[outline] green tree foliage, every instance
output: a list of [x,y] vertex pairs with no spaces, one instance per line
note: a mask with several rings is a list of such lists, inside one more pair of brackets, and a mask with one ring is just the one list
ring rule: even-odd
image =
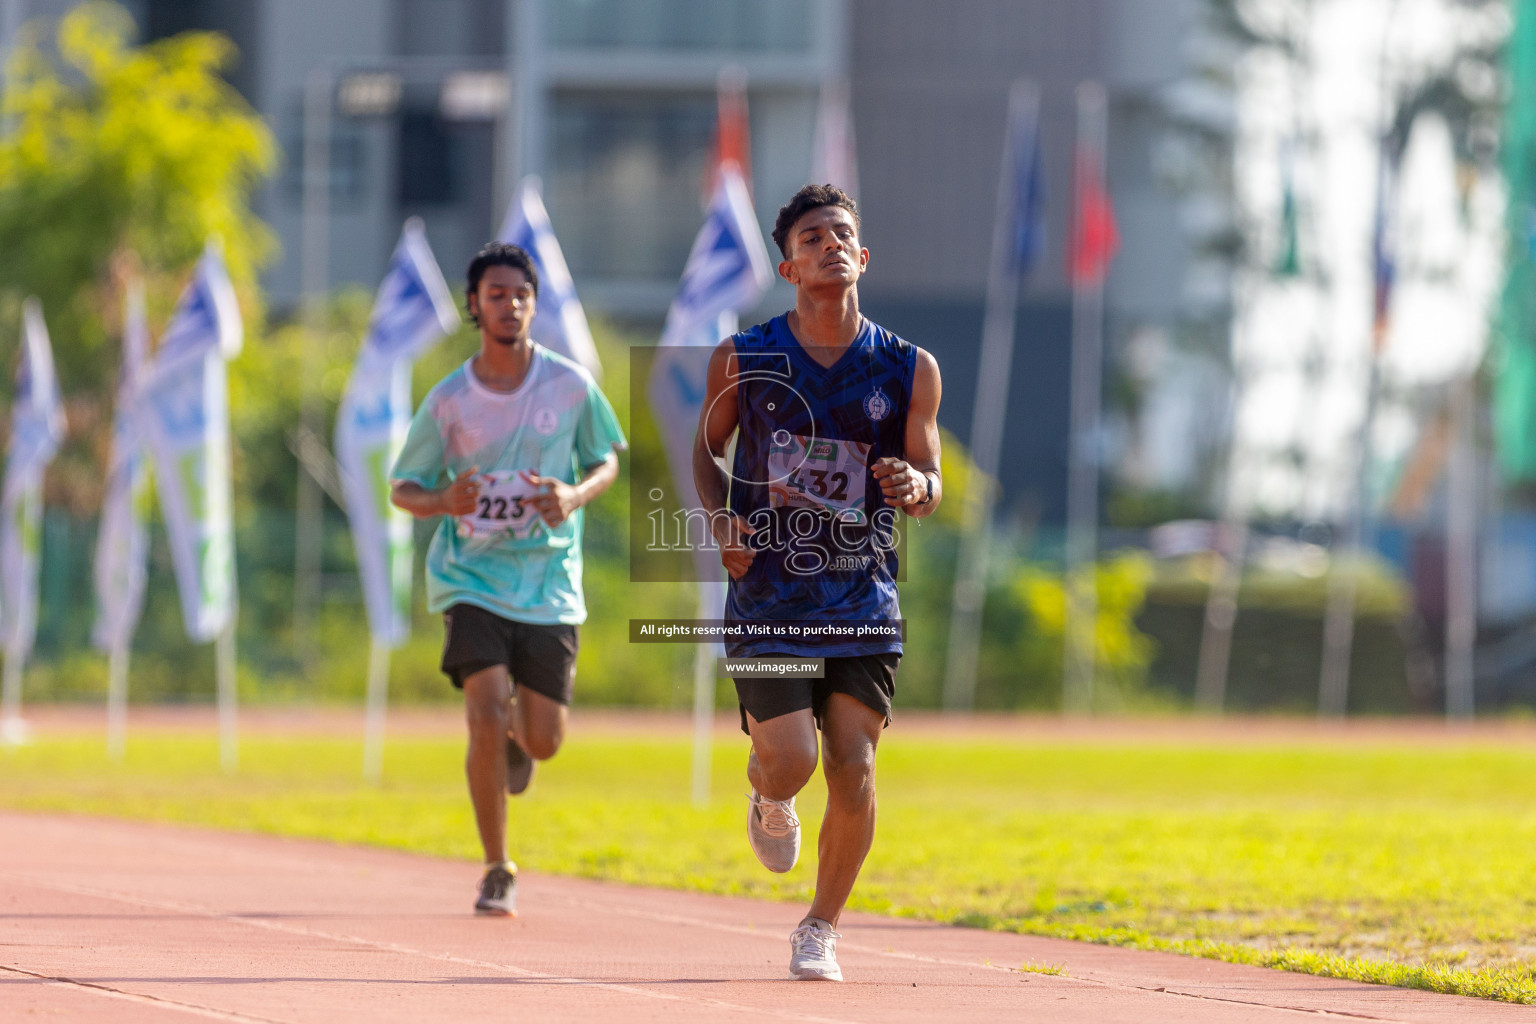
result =
[[114,4],[91,1],[63,17],[51,46],[31,26],[8,66],[0,118],[0,343],[0,367],[12,366],[21,298],[32,293],[41,299],[53,339],[62,388],[71,398],[73,437],[60,470],[69,484],[49,497],[80,509],[95,506],[92,467],[110,416],[103,415],[118,360],[112,344],[118,335],[116,288],[108,269],[127,252],[136,256],[147,285],[152,331],[162,327],[192,265],[210,236],[221,239],[249,328],[260,323],[253,274],[273,248],[272,236],[250,210],[251,194],[274,164],[275,144],[265,124],[219,75],[237,56],[228,39],[213,33],[186,33],[145,46],[130,45],[135,29],[126,11]]
[[[997,536],[990,551],[975,698],[978,710],[1053,710],[1061,707],[1065,642],[1066,598],[1061,567],[1029,558],[1031,542]],[[907,635],[896,699],[898,708],[938,708],[947,666],[954,580],[965,492],[982,479],[965,446],[945,431],[941,449],[945,499],[931,519],[906,522],[906,581],[900,585],[901,610],[907,621]],[[1144,687],[1158,644],[1137,627],[1153,578],[1153,563],[1142,553],[1128,551],[1108,553],[1094,568],[1097,598],[1095,629],[1095,709],[1157,708],[1167,703]]]

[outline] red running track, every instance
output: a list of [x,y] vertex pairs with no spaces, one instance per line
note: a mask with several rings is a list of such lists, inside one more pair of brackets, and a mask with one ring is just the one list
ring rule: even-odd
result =
[[[0,1021],[100,1020],[121,1024],[202,1019],[233,1022],[624,1021],[670,1020],[879,1022],[1019,1019],[1067,1024],[1137,1022],[1286,1022],[1335,1018],[1425,1024],[1536,1020],[1536,1009],[1334,980],[1175,956],[863,915],[845,917],[840,955],[844,984],[787,981],[788,935],[803,911],[799,906],[655,890],[524,873],[518,919],[480,919],[469,914],[479,873],[477,865],[373,849],[133,823],[0,812]],[[1063,966],[1065,977],[1020,971],[1025,962]]]

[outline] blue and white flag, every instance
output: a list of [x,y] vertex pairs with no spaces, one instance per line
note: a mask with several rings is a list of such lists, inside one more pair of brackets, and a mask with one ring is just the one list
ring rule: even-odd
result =
[[583,308],[576,294],[574,283],[541,198],[539,177],[529,176],[521,182],[498,235],[498,241],[519,246],[529,253],[535,264],[539,278],[539,292],[534,319],[530,326],[530,337],[535,341],[579,363],[595,376],[600,378],[601,366]]
[[[772,280],[768,253],[742,177],[734,163],[724,164],[703,226],[694,243],[676,295],[669,310],[647,391],[666,450],[682,509],[699,508],[692,467],[693,449],[704,401],[708,363],[717,344],[737,331],[739,314],[758,305]],[[711,549],[697,555],[701,580],[719,576],[719,559]]]
[[104,651],[127,650],[139,622],[145,589],[148,534],[145,522],[150,493],[144,457],[134,413],[149,343],[142,284],[135,283],[127,294],[122,345],[122,360],[117,387],[114,425],[103,506],[94,564],[96,608],[93,642]]
[[135,421],[146,450],[153,459],[161,510],[165,519],[187,635],[194,642],[210,642],[235,620],[236,580],[232,508],[231,452],[226,361],[240,354],[243,332],[236,298],[217,245],[210,243],[178,302],[154,360],[143,377],[135,407]]
[[1029,102],[1010,102],[1010,118],[1009,133],[1012,150],[1010,156],[1015,187],[1012,198],[1012,229],[1009,248],[1011,268],[1020,275],[1026,273],[1044,258],[1046,242],[1045,187],[1043,167],[1038,95]]
[[23,330],[4,479],[0,489],[0,623],[6,659],[22,665],[30,655],[36,631],[38,578],[41,532],[41,488],[44,472],[64,438],[65,423],[48,334],[39,302],[33,297],[23,303]]
[[338,413],[336,449],[370,628],[374,639],[396,647],[409,636],[409,605],[412,569],[412,517],[391,505],[389,473],[406,437],[411,415],[411,368],[417,356],[460,325],[453,298],[430,249],[420,219],[408,219],[377,295],[370,324]]

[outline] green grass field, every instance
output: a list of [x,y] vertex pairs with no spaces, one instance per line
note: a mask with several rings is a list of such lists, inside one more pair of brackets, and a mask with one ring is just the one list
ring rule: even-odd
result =
[[[965,740],[893,730],[880,752],[881,816],[877,841],[852,900],[855,909],[1199,955],[1295,970],[1536,1004],[1536,750],[1511,739],[1460,745],[1403,740],[1355,745],[1270,739],[1132,743]],[[0,804],[9,808],[107,815],[370,844],[459,858],[479,856],[461,774],[459,739],[398,738],[389,745],[384,786],[370,789],[358,782],[359,744],[351,739],[246,737],[239,774],[221,774],[214,740],[182,731],[131,735],[125,764],[110,764],[98,736],[44,738],[19,749],[0,749]],[[576,735],[513,808],[513,857],[534,870],[712,892],[804,901],[814,878],[814,832],[796,871],[774,877],[756,865],[743,837],[745,741],[717,744],[714,806],[694,810],[687,800],[689,747],[681,734],[653,740],[596,731]],[[801,799],[801,817],[814,828],[822,806],[819,778]]]

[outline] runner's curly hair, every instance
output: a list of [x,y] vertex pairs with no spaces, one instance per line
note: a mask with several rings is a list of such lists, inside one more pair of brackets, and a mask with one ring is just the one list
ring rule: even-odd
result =
[[856,202],[841,189],[831,184],[807,184],[798,190],[788,203],[779,210],[772,236],[783,256],[788,259],[788,237],[796,222],[808,211],[825,206],[838,206],[847,210],[853,219],[856,231],[861,226]]
[[471,321],[479,327],[479,319],[469,306],[469,298],[476,294],[479,284],[487,269],[493,266],[506,266],[522,270],[531,286],[536,301],[539,293],[539,280],[536,267],[530,254],[520,246],[490,241],[472,259],[467,269],[466,310]]

